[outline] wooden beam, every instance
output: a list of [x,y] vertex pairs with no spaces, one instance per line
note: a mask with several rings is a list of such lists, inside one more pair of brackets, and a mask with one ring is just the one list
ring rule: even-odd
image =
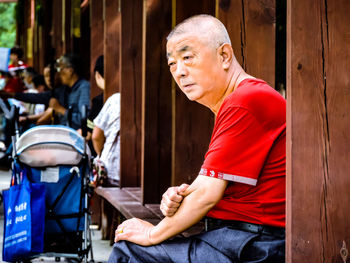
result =
[[276,20],[275,7],[275,0],[250,1],[244,0],[234,0],[230,1],[219,1],[218,10],[218,17],[225,25],[231,38],[232,46],[238,61],[247,72],[255,77],[260,78],[266,81],[274,88],[275,82],[275,24]]
[[54,51],[53,50],[54,55],[52,55],[56,58],[63,54],[63,50],[62,29],[62,1],[58,0],[53,0],[52,9],[52,25],[51,29],[52,33],[51,42],[51,46],[53,47]]
[[91,92],[91,96],[92,98],[104,91],[97,87],[97,86],[93,72],[95,65],[96,59],[101,55],[103,55],[104,51],[104,41],[100,41],[104,38],[104,32],[103,9],[103,1],[99,0],[90,0],[90,15],[91,13],[90,22],[90,29],[91,31],[90,36],[91,40],[90,53],[90,70],[91,74],[90,78]]
[[121,186],[140,186],[141,182],[141,119],[142,111],[141,107],[142,103],[142,24],[143,4],[143,0],[136,0],[132,1],[124,0],[121,3],[121,82],[121,138]]
[[[191,183],[197,176],[203,162],[205,154],[208,148],[214,121],[214,114],[207,108],[195,102],[191,102],[174,83],[173,90],[173,116],[174,120],[173,133],[173,161],[172,185],[179,185],[183,183]],[[195,1],[177,0],[176,4],[175,18],[176,25],[187,18],[196,14],[207,13],[205,14],[215,15],[215,1],[209,0],[202,1],[200,6]]]
[[105,16],[104,25],[104,57],[105,85],[104,98],[105,100],[114,93],[119,91],[120,87],[120,28],[121,24],[120,5],[119,7],[120,1],[108,0],[104,0],[104,12]]
[[153,0],[145,0],[143,11],[143,43],[142,80],[142,108],[143,112],[142,121],[142,156],[141,160],[142,164],[141,173],[142,174],[141,185],[143,192],[142,203],[158,203],[164,191],[170,183],[171,173],[171,76],[168,69],[166,58],[166,37],[171,28],[171,1]]
[[350,248],[350,220],[348,219],[350,203],[350,179],[349,175],[350,163],[349,139],[350,141],[349,84],[350,56],[349,44],[350,20],[348,12],[350,8],[350,2],[346,0],[332,1],[312,1],[302,2],[294,0],[288,0],[287,13],[287,106],[287,235],[287,262],[325,262],[349,262],[348,252]]

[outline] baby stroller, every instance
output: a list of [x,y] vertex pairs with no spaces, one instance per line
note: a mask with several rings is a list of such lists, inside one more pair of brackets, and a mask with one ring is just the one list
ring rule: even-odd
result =
[[60,125],[47,125],[34,127],[28,130],[19,136],[16,127],[16,121],[14,120],[12,126],[15,131],[12,135],[13,147],[13,168],[25,169],[29,180],[34,183],[44,183],[46,190],[45,198],[46,204],[46,209],[44,239],[44,252],[33,257],[55,257],[55,261],[59,261],[63,257],[79,262],[87,262],[90,252],[90,262],[94,262],[92,250],[91,233],[89,226],[89,208],[88,204],[90,167],[89,162],[90,151],[86,144],[86,138],[87,132],[86,125],[87,107],[83,107],[82,112],[82,133],[84,137],[69,127]]

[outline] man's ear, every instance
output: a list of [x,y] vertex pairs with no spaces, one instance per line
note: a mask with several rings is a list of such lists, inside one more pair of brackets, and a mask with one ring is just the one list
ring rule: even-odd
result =
[[233,51],[233,50],[230,44],[226,43],[225,43],[221,45],[218,50],[220,58],[221,59],[222,65],[225,70],[229,68],[232,62],[233,56],[234,56]]

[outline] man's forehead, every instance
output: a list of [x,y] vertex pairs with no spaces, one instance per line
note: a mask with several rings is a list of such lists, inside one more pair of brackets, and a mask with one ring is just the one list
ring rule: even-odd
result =
[[188,51],[193,50],[193,46],[185,44],[183,45],[181,45],[171,50],[168,50],[167,55],[168,57],[178,54]]
[[195,35],[183,34],[185,35],[176,36],[170,39],[169,40],[167,44],[167,57],[187,51],[195,50],[197,45],[199,44],[199,38]]

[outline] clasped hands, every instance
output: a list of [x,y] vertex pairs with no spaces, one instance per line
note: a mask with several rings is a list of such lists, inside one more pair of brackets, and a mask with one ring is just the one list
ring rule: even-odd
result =
[[[160,243],[157,239],[152,236],[152,232],[155,226],[148,222],[137,218],[133,218],[123,222],[123,223],[119,225],[115,231],[115,237],[114,241],[117,242],[121,240],[126,240],[143,246],[147,246],[154,245]],[[186,190],[190,186],[186,184],[182,184],[181,186],[171,187],[163,194],[160,206],[160,210],[164,216],[169,217],[173,216],[176,212],[181,204],[182,201],[186,194]]]

